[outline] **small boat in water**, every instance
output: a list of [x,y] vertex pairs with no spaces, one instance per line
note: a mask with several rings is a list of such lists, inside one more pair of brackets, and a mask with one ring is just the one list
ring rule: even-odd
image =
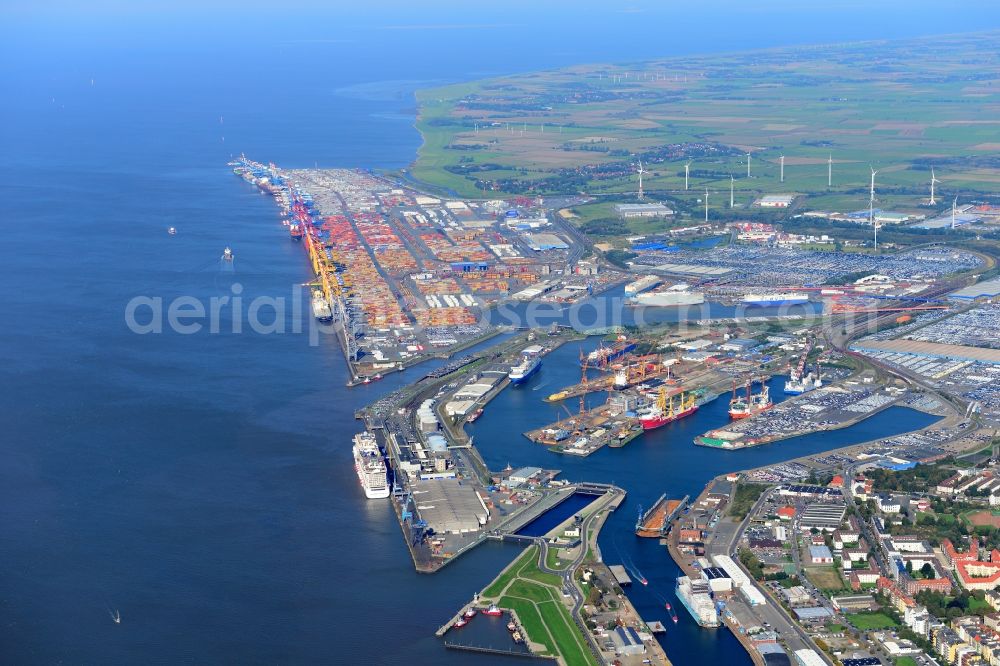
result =
[[509,631],[513,632],[517,630],[517,626],[513,620],[512,619],[509,623],[508,621],[507,627],[508,631]]
[[172,226],[168,228],[167,233],[170,235],[176,235],[176,231],[175,227]]
[[230,247],[227,246],[224,250],[222,257],[221,257],[223,261],[231,263],[234,259],[234,254]]
[[490,604],[489,608],[484,611],[483,610],[483,614],[489,616],[503,616],[503,611],[494,604]]

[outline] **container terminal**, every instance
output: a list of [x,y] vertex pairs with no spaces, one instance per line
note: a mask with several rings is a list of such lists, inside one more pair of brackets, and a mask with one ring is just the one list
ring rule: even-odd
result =
[[507,300],[542,300],[566,305],[625,281],[624,274],[583,257],[578,233],[570,233],[558,217],[550,217],[540,200],[525,197],[487,201],[446,200],[428,196],[397,182],[366,171],[342,169],[285,169],[241,157],[230,163],[235,173],[275,200],[286,237],[302,245],[315,277],[311,284],[315,317],[336,326],[352,371],[352,383],[371,381],[426,358],[476,344],[497,332],[482,315],[489,308]]

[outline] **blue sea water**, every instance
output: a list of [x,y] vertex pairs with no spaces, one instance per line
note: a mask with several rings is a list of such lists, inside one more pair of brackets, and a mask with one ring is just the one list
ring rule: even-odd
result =
[[[401,167],[410,162],[420,141],[412,126],[415,87],[577,63],[996,27],[998,10],[989,3],[960,2],[946,12],[932,2],[805,8],[792,2],[603,5],[512,3],[496,5],[388,3],[350,8],[317,3],[13,2],[0,5],[0,84],[5,96],[0,112],[0,286],[4,326],[0,328],[0,424],[0,658],[5,663],[487,663],[491,660],[443,650],[431,632],[517,553],[510,546],[486,545],[433,576],[415,575],[389,505],[363,499],[350,465],[349,437],[354,409],[422,373],[418,370],[350,391],[340,351],[327,341],[311,347],[305,334],[212,333],[136,335],[125,326],[125,304],[134,296],[215,298],[268,296],[289,298],[309,275],[300,248],[287,244],[271,202],[228,173],[224,162],[240,152],[287,166]],[[557,459],[568,478],[616,481],[638,502],[696,491],[713,474],[896,430],[899,412],[885,412],[852,431],[730,454],[692,447],[689,438],[717,415],[707,405],[696,417],[585,461]],[[513,433],[551,416],[530,387],[506,392],[474,427],[490,464],[554,464],[554,457]],[[631,503],[611,519],[601,544],[609,554],[626,551],[652,583],[633,593],[642,612],[655,616],[654,590],[668,588],[674,569],[660,547],[630,537]],[[702,632],[684,619],[664,640],[674,663],[747,663],[744,653],[726,632]],[[237,253],[233,268],[218,262],[226,245]],[[302,317],[289,310],[278,318],[290,328]],[[555,362],[531,381],[553,380]],[[122,624],[110,621],[111,608],[121,610]]]

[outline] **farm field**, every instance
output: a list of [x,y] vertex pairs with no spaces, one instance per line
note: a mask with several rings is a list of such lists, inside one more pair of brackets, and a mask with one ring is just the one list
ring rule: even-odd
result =
[[[409,174],[418,181],[462,195],[584,193],[598,195],[630,193],[636,190],[635,164],[641,159],[646,170],[643,186],[651,196],[669,196],[693,204],[708,187],[718,202],[728,199],[731,175],[736,199],[745,204],[763,193],[821,193],[828,205],[859,208],[866,204],[871,165],[878,169],[879,193],[895,201],[926,199],[931,165],[935,168],[941,196],[993,192],[1000,184],[1000,56],[995,48],[996,32],[887,42],[801,47],[723,55],[677,58],[624,65],[594,64],[459,84],[418,92],[418,127],[425,141]],[[684,190],[684,164],[690,163],[689,190]],[[784,183],[779,176],[781,155],[786,159]],[[832,186],[828,187],[828,160],[832,160]],[[749,178],[746,151],[751,152]]]

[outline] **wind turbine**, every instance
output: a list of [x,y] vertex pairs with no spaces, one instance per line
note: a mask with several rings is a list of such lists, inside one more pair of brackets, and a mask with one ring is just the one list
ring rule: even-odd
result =
[[641,161],[639,159],[637,172],[639,180],[638,183],[638,199],[641,200],[644,198],[644,194],[642,180],[642,175],[647,172],[643,169]]
[[730,209],[734,208],[734,178],[732,174],[731,175],[730,200]]
[[784,168],[785,158],[782,154],[779,159],[780,163],[780,182],[783,183],[784,181]]
[[751,153],[748,149],[747,154],[747,178],[751,178]]
[[879,226],[874,217],[874,183],[875,175],[879,172],[870,166],[871,172],[870,201],[869,220],[873,227],[874,233],[874,248],[877,253],[877,233]]
[[832,187],[832,152],[828,159],[828,187]]
[[933,167],[931,169],[932,173],[932,177],[930,183],[930,197],[929,204],[933,206],[936,204],[935,193],[935,183],[942,182],[938,179],[936,179],[935,173]]
[[689,190],[689,172],[691,161],[685,164],[685,190]]
[[706,188],[705,193],[705,222],[708,222],[708,218],[709,212],[708,205],[709,193],[708,188]]
[[956,217],[957,199],[957,195],[953,201],[951,219],[951,228],[953,231],[956,227]]

